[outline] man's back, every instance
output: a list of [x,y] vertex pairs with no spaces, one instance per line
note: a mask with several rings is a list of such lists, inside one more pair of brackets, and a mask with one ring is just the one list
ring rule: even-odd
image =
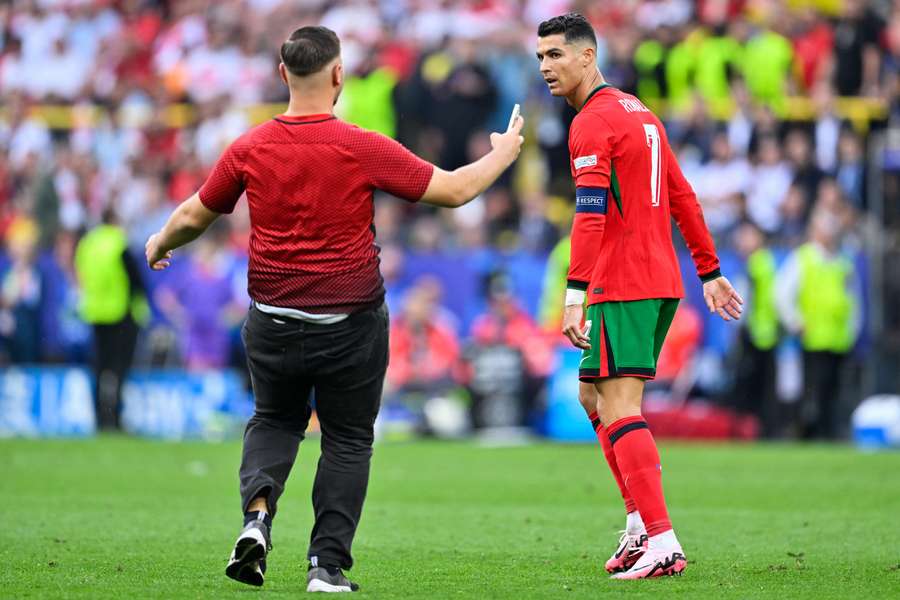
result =
[[578,212],[593,212],[590,203],[601,192],[587,192],[583,190],[610,190],[604,207],[606,218],[602,243],[585,249],[596,256],[589,292],[589,303],[657,298],[678,298],[683,296],[681,277],[672,242],[670,217],[674,216],[686,237],[701,273],[714,270],[718,266],[714,250],[693,192],[685,180],[670,149],[663,125],[638,99],[615,88],[604,86],[593,93],[573,122],[570,132],[570,146],[573,176],[579,189]]
[[248,279],[250,298],[264,304],[319,313],[353,312],[380,303],[384,293],[372,220],[374,211],[372,199],[375,188],[412,201],[419,200],[428,185],[433,168],[387,137],[355,127],[327,114],[298,117],[280,116],[245,133],[228,148],[200,192],[200,200],[211,210],[230,214],[242,192],[246,191],[252,225]]

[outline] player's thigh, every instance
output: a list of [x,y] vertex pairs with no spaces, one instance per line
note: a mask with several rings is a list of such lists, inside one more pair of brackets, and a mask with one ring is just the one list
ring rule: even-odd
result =
[[591,351],[596,367],[595,371],[581,372],[582,380],[595,383],[601,399],[599,403],[601,419],[607,424],[624,417],[640,414],[644,383],[655,376],[658,355],[657,340],[661,329],[663,339],[671,319],[669,308],[665,300],[657,299],[601,303],[588,308],[592,322]]
[[578,393],[579,401],[588,415],[590,415],[598,411],[598,406],[601,399],[598,391],[592,382],[579,381],[579,388]]
[[653,350],[654,364],[658,359],[666,337],[676,314],[679,303],[679,299],[661,299],[657,318],[657,322],[654,337],[654,352]]
[[658,299],[621,302],[605,302],[589,306],[586,319],[591,324],[589,334],[591,348],[584,353],[578,375],[582,381],[592,382],[611,377],[634,377],[651,379],[655,376],[658,353],[657,342],[661,310],[665,301]]

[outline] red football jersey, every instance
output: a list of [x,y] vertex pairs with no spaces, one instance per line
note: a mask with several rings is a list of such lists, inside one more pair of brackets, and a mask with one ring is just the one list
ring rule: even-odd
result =
[[379,249],[375,242],[373,193],[376,188],[410,201],[420,200],[430,181],[434,168],[394,140],[323,114],[298,117],[280,116],[248,131],[227,148],[199,192],[201,202],[212,211],[229,214],[244,191],[248,199],[251,227],[249,246],[248,292],[252,299],[264,304],[316,313],[349,313],[380,303],[385,293],[379,267]]
[[576,186],[576,211],[572,232],[568,288],[587,290],[589,304],[607,301],[626,301],[655,298],[681,298],[684,294],[680,271],[672,242],[670,216],[674,218],[690,250],[699,275],[704,279],[718,275],[719,262],[699,204],[692,189],[685,179],[672,152],[662,122],[636,98],[605,84],[593,92],[572,123],[569,136],[571,170]]

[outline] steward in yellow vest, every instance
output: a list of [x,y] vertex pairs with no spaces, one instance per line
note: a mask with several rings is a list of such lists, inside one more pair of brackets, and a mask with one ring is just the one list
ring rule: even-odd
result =
[[102,223],[87,233],[79,242],[76,248],[74,262],[81,294],[80,314],[83,320],[93,326],[94,339],[95,403],[98,425],[101,429],[120,429],[121,386],[132,363],[140,324],[145,324],[149,316],[149,310],[137,262],[129,255],[126,234],[118,224],[114,212],[108,208],[104,213]]
[[813,214],[808,241],[790,254],[778,274],[776,282],[776,300],[779,314],[787,329],[798,336],[803,350],[804,396],[799,415],[802,436],[831,439],[837,436],[841,425],[836,420],[847,360],[860,331],[860,292],[852,261],[839,250],[842,232],[838,220],[829,212],[820,210]]
[[734,236],[734,245],[746,262],[746,278],[740,288],[746,302],[746,306],[740,338],[737,347],[737,358],[735,366],[735,386],[732,394],[736,408],[742,412],[756,416],[759,420],[762,437],[779,438],[783,431],[782,406],[776,397],[776,362],[775,351],[781,337],[781,332],[775,300],[776,272],[776,262],[772,252],[765,245],[765,235],[759,227],[748,221],[738,227]]

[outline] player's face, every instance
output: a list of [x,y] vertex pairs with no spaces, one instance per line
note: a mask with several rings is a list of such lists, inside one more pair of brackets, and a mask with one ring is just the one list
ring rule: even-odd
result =
[[580,84],[584,74],[579,46],[566,42],[564,34],[555,34],[538,38],[536,57],[540,63],[540,71],[552,95],[564,97],[572,93]]

